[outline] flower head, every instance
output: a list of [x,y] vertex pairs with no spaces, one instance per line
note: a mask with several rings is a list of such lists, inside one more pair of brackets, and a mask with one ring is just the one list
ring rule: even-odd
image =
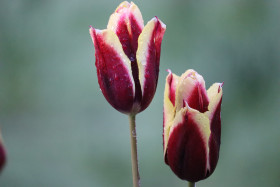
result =
[[119,5],[110,18],[106,29],[102,30],[95,29],[91,27],[89,31],[95,47],[96,66],[99,85],[106,100],[116,109],[121,112],[128,114],[135,114],[142,111],[148,107],[156,91],[159,69],[161,45],[162,40],[166,27],[160,20],[156,17],[149,21],[145,27],[144,24],[141,13],[137,6],[132,2],[130,3],[126,1]]
[[193,70],[187,70],[180,78],[169,70],[169,74],[166,79],[166,83],[164,97],[164,108],[163,135],[164,153],[165,161],[179,178],[192,182],[196,182],[210,176],[213,172],[217,164],[219,156],[221,129],[221,121],[220,114],[221,110],[222,94],[223,94],[222,87],[223,83],[214,83],[206,92],[204,78]]

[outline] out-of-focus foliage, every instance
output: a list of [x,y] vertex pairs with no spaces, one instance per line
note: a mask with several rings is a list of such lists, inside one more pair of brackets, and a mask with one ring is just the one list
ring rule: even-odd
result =
[[[129,130],[127,117],[113,109],[105,100],[98,86],[94,58],[94,48],[88,32],[88,26],[92,25],[97,28],[105,28],[109,17],[120,1],[58,0],[45,1],[41,0],[0,0],[0,125],[8,155],[8,162],[0,177],[0,187],[29,187],[94,186],[98,187],[117,186],[122,187],[131,185]],[[190,68],[194,69],[204,76],[208,88],[211,83],[224,81],[224,94],[222,108],[222,141],[219,161],[216,170],[210,178],[197,184],[201,187],[220,186],[234,187],[239,186],[253,187],[262,186],[280,186],[279,114],[280,70],[280,10],[280,2],[276,0],[267,1],[257,0],[229,0],[223,1],[167,0],[141,1],[134,1],[142,11],[145,23],[156,15],[168,26],[163,40],[160,73],[156,95],[149,108],[137,116],[137,123],[141,184],[146,187],[159,186],[163,187],[188,185],[184,181],[180,181],[163,162],[162,133],[162,111],[164,86],[167,67],[179,74]]]

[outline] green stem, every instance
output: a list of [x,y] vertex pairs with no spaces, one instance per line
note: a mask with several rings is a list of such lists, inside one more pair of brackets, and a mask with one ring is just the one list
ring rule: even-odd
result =
[[136,130],[135,119],[135,115],[129,115],[130,130],[131,144],[131,155],[132,169],[133,183],[133,187],[140,187],[140,179],[138,167],[138,163],[137,146],[137,139]]
[[196,186],[194,182],[188,182],[188,187],[195,187]]

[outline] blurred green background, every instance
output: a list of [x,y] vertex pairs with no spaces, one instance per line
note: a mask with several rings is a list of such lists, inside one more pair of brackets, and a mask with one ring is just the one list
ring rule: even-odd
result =
[[[129,127],[127,117],[113,109],[105,100],[98,86],[95,66],[94,49],[88,30],[89,25],[102,29],[106,27],[109,17],[121,1],[71,0],[0,0],[0,124],[5,145],[8,152],[8,162],[0,177],[0,187],[85,187],[89,186],[102,187],[112,186],[127,187],[132,185],[130,159]],[[137,116],[137,128],[141,182],[143,187],[176,187],[187,186],[186,182],[179,180],[163,162],[162,133],[162,110],[164,86],[168,68],[179,75],[191,67],[204,76],[207,88],[215,82],[224,82],[224,94],[222,106],[222,140],[219,163],[213,175],[206,180],[198,183],[198,187],[225,186],[229,187],[244,186],[248,187],[267,186],[280,186],[280,125],[279,121],[280,111],[279,107],[280,79],[280,1],[276,0],[214,0],[210,1],[190,0],[166,0],[144,1],[134,1],[141,9],[145,23],[156,15],[168,26],[163,40],[160,71],[157,92],[149,108]]]

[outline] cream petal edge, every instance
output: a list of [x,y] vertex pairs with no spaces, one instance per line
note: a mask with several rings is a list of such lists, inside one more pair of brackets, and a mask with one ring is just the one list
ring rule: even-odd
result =
[[223,92],[222,88],[223,84],[224,83],[214,83],[207,91],[208,99],[209,97],[209,101],[208,112],[207,110],[206,114],[210,120],[211,122],[212,117],[222,98]]
[[172,122],[175,116],[175,109],[172,103],[169,98],[169,96],[170,86],[168,80],[170,76],[173,76],[172,79],[175,79],[176,83],[179,78],[177,75],[171,73],[171,71],[170,71],[166,78],[166,81],[164,95],[164,109],[163,107],[164,113],[164,124],[163,128],[164,146],[164,153],[166,149],[169,136],[169,131],[172,124]]
[[166,25],[158,19],[155,17],[154,17],[146,24],[138,38],[138,48],[136,53],[136,57],[138,65],[139,73],[139,79],[141,87],[142,93],[142,95],[144,95],[144,91],[145,75],[145,69],[147,62],[147,58],[149,51],[149,41],[151,41],[151,37],[153,37],[153,32],[157,22],[158,22],[158,20],[161,25],[161,27],[166,28]]
[[168,143],[170,135],[172,132],[174,128],[174,127],[183,122],[183,117],[185,114],[187,110],[187,108],[183,108],[177,113],[176,114],[175,118],[171,121],[168,122],[165,128],[164,133],[165,133],[164,136],[165,145],[164,148],[164,156],[166,155],[167,147],[168,147]]

